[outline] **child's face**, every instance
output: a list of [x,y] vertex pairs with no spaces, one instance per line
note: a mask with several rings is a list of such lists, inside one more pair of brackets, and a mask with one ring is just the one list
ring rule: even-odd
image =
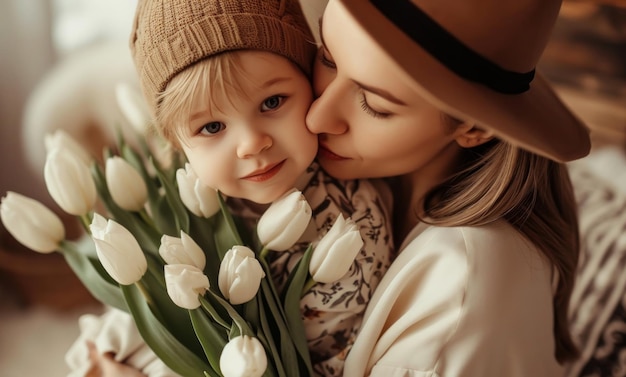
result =
[[257,51],[240,51],[239,54],[243,79],[239,80],[244,94],[234,93],[225,96],[220,93],[212,93],[211,102],[193,107],[188,125],[180,135],[180,144],[192,167],[204,184],[220,191],[228,196],[247,199],[259,203],[270,203],[292,188],[298,178],[312,162],[317,152],[317,136],[308,131],[305,124],[305,118],[312,99],[312,92],[309,81],[297,67],[285,58],[272,53]]

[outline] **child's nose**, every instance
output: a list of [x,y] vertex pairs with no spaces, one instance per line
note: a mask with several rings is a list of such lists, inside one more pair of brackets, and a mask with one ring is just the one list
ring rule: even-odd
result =
[[255,130],[251,130],[242,134],[237,150],[237,154],[239,158],[247,158],[255,155],[260,153],[265,150],[269,149],[272,145],[273,141],[270,135],[266,133]]

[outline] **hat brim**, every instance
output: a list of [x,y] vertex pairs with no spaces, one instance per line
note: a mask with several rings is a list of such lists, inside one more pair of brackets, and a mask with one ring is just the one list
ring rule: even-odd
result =
[[481,84],[465,80],[454,73],[433,57],[418,44],[413,41],[374,7],[369,1],[357,0],[338,0],[348,13],[385,53],[389,55],[401,71],[407,75],[412,86],[423,96],[445,112],[460,119],[471,121],[494,132],[497,137],[530,151],[560,162],[575,160],[588,154],[590,149],[589,130],[564,104],[541,75],[537,74],[532,82],[528,91],[515,95],[498,93]]

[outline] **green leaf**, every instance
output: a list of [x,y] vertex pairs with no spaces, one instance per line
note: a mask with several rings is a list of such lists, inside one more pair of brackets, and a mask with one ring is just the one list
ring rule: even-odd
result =
[[[223,314],[217,309],[215,307],[212,303],[203,296],[199,296],[199,300],[203,309],[210,315],[217,324],[221,325],[224,330],[230,331],[231,325],[230,321],[225,319]],[[209,297],[213,297],[214,293],[207,296]],[[230,316],[227,317],[231,320]]]
[[236,245],[243,245],[240,241],[240,237],[234,237],[232,228],[229,226],[228,222],[224,216],[217,216],[214,223],[214,229],[213,233],[216,250],[216,253],[220,261],[223,259],[227,251]]
[[280,346],[280,358],[287,376],[300,376],[300,370],[298,356],[292,338],[285,320],[284,313],[275,294],[273,285],[268,282],[267,277],[261,280],[262,301],[265,308],[259,311],[264,314],[267,313],[271,314],[270,320],[273,320],[275,327],[270,324],[270,329],[275,330],[268,333],[266,332],[267,337],[272,336],[274,342]]
[[235,240],[235,244],[239,245],[243,245],[243,242],[239,234],[239,232],[232,215],[230,211],[227,207],[223,199],[222,194],[218,192],[218,201],[220,206],[221,212],[226,223],[225,229],[230,230],[231,234],[230,236]]
[[187,209],[182,202],[179,192],[175,184],[175,180],[170,177],[162,170],[157,167],[157,166],[152,159],[152,163],[156,171],[157,176],[165,192],[166,201],[168,202],[173,214],[173,219],[178,229],[189,233],[189,221]]
[[286,377],[288,376],[285,371],[282,360],[282,356],[277,344],[277,340],[280,341],[280,334],[278,334],[278,339],[275,339],[274,329],[276,328],[274,322],[270,323],[270,318],[265,310],[265,306],[263,302],[263,297],[260,300],[262,306],[259,311],[259,317],[260,327],[257,336],[262,343],[264,343],[266,349],[268,349],[270,354],[269,357],[268,364],[272,364],[276,370],[276,373],[281,377]]
[[214,234],[217,218],[221,217],[221,215],[217,214],[210,218],[202,218],[189,213],[190,227],[189,234],[200,247],[203,251],[206,257],[206,263],[204,271],[205,275],[209,278],[210,285],[214,287],[218,287],[218,277],[221,260],[218,254]]
[[206,372],[212,369],[208,362],[198,357],[195,353],[191,351],[182,343],[177,340],[172,334],[154,315],[138,288],[134,285],[127,286],[123,285],[121,287],[132,315],[139,331],[146,342],[159,358],[170,368],[177,373],[187,377],[204,377]]
[[310,244],[302,257],[294,268],[286,284],[283,302],[284,310],[291,337],[298,352],[303,361],[309,376],[313,375],[312,365],[304,328],[300,306],[300,302],[304,285],[309,275],[309,266],[314,247]]
[[159,187],[155,184],[155,180],[151,177],[146,168],[145,163],[145,156],[143,156],[138,153],[126,143],[123,143],[120,147],[120,153],[123,158],[138,171],[143,178],[146,184],[148,195],[151,201],[156,201],[160,196],[159,191]]
[[129,212],[117,206],[111,196],[107,186],[105,175],[100,166],[95,163],[92,167],[92,176],[96,185],[100,199],[106,208],[111,218],[129,230],[137,240],[143,249],[153,254],[158,255],[158,249],[160,245],[161,234],[149,224],[144,221],[138,213]]
[[169,203],[165,197],[161,196],[154,201],[150,201],[150,206],[151,210],[152,218],[156,226],[160,231],[163,235],[164,234],[171,236],[180,237],[180,230],[177,225],[176,222],[172,221],[174,215]]
[[156,318],[160,319],[162,324],[167,327],[172,334],[182,343],[186,345],[192,352],[199,356],[205,354],[197,338],[186,309],[180,307],[173,303],[167,292],[164,275],[162,262],[154,257],[146,255],[148,263],[148,270],[141,280],[142,285],[153,302],[150,305]]
[[218,330],[215,323],[210,320],[202,309],[195,309],[193,310],[189,310],[189,315],[197,337],[202,345],[206,356],[210,364],[216,372],[215,375],[219,376],[221,372],[219,364],[220,356],[224,347],[228,341],[223,332]]
[[61,251],[66,261],[79,279],[92,295],[101,302],[108,305],[127,312],[129,311],[119,286],[108,274],[101,265],[98,260],[94,260],[79,251],[74,244],[64,241],[61,247]]
[[[226,310],[230,317],[233,321],[239,331],[239,334],[243,335],[254,336],[254,332],[252,330],[250,326],[244,319],[239,312],[237,312],[231,304],[220,296],[209,290],[208,292],[211,297],[217,301]],[[235,326],[231,326],[231,334],[233,330]]]

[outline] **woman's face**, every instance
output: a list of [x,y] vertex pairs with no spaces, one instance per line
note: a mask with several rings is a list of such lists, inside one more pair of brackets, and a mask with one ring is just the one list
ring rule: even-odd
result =
[[425,100],[412,88],[392,62],[346,13],[337,2],[331,0],[326,8],[321,25],[322,44],[314,70],[314,88],[318,98],[310,108],[307,118],[307,126],[311,132],[319,134],[319,147],[318,158],[322,166],[334,177],[345,179],[385,177],[408,174],[429,170],[438,177],[450,159],[443,156],[458,153],[458,146],[454,143],[455,135],[449,126],[444,125],[440,111]]

